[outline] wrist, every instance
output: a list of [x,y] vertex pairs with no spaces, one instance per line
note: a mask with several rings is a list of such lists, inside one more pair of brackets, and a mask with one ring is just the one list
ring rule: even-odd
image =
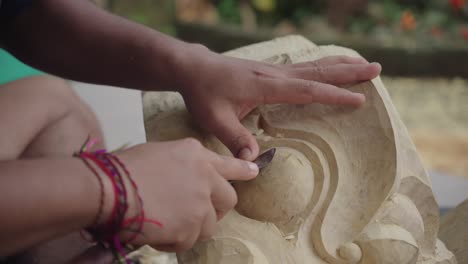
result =
[[172,82],[170,86],[172,91],[178,92],[182,94],[189,92],[192,88],[197,86],[206,66],[217,54],[213,52],[206,47],[200,44],[184,43],[173,55],[172,62],[172,71],[170,75]]
[[84,171],[83,174],[88,184],[86,184],[88,193],[87,197],[91,197],[92,201],[88,211],[88,219],[87,223],[85,227],[88,227],[105,223],[111,216],[114,205],[114,199],[115,197],[113,188],[112,183],[108,177],[95,163],[89,160],[81,158],[81,163]]
[[[99,200],[94,219],[91,223],[87,225],[87,229],[92,235],[95,240],[110,243],[117,235],[124,241],[131,241],[135,239],[143,225],[144,213],[142,206],[141,200],[138,193],[136,184],[132,179],[124,163],[120,158],[111,153],[101,152],[80,152],[79,156],[87,167],[94,175],[94,186],[99,186]],[[130,226],[138,231],[128,234],[124,230]],[[92,192],[96,195],[96,190]]]

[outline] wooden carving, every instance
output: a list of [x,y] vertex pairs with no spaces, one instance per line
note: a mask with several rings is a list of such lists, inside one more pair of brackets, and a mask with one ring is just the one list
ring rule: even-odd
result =
[[[179,263],[193,264],[244,263],[258,264],[293,263],[400,263],[457,263],[454,257],[437,238],[439,223],[439,209],[432,192],[430,180],[380,78],[348,88],[366,95],[366,104],[359,108],[315,104],[303,105],[267,105],[253,111],[243,122],[257,138],[262,149],[277,147],[277,153],[271,164],[253,181],[234,183],[239,200],[235,209],[219,223],[219,229],[215,237],[209,241],[198,243],[192,250],[178,255]],[[174,93],[146,93],[144,97],[145,119],[148,141],[172,140],[190,136],[197,138],[207,147],[221,154],[229,155],[229,151],[215,138],[204,133],[192,123],[180,96]],[[355,51],[335,46],[319,47],[301,37],[292,36],[233,50],[225,55],[273,63],[293,63],[314,60],[331,55],[359,56]]]
[[439,237],[445,244],[450,251],[456,256],[458,263],[468,263],[468,199],[467,199],[455,208],[451,210],[442,217],[441,224],[441,228],[439,232]]

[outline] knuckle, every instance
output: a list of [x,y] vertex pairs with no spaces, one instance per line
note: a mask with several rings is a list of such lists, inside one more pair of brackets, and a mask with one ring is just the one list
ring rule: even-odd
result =
[[231,149],[233,149],[237,150],[237,148],[241,147],[241,146],[246,144],[248,140],[249,136],[249,135],[245,133],[242,133],[240,134],[230,141],[229,145]]
[[308,81],[305,87],[304,92],[306,94],[312,97],[320,97],[322,94],[323,93],[321,88],[320,87],[319,83],[315,81]]
[[184,251],[188,250],[193,247],[193,246],[195,242],[190,239],[188,235],[186,235],[180,234],[182,235],[177,235],[174,240],[175,247],[175,251]]
[[226,190],[224,197],[223,211],[228,211],[234,208],[236,205],[238,201],[238,198],[236,194],[235,189],[231,186],[228,187],[230,188]]
[[195,242],[188,241],[190,242],[185,241],[183,242],[177,247],[177,251],[179,252],[180,251],[185,251],[189,250],[193,247]]
[[[204,213],[206,206],[207,208],[211,201],[211,191],[209,185],[211,184],[207,183],[192,189],[194,189],[192,195],[193,195],[192,199],[193,199],[192,203],[193,205],[191,214],[193,214],[195,220],[198,220],[198,218],[204,216]],[[200,177],[204,177],[203,173]]]
[[[209,189],[208,184],[198,185],[198,186],[193,188],[190,194],[190,202],[192,206],[188,210],[187,215],[193,216],[193,218],[187,220],[190,221],[193,219],[196,221],[199,219],[201,212],[198,211],[201,210],[205,207],[206,207],[210,200],[211,192]],[[203,179],[196,179],[200,182],[206,181]]]
[[173,242],[176,246],[177,247],[178,247],[186,241],[186,235],[181,232],[177,233],[174,234]]
[[214,227],[213,227],[209,229],[200,234],[199,239],[199,241],[204,241],[208,240],[213,237],[216,233],[216,231]]
[[317,80],[323,81],[327,82],[329,78],[328,77],[327,73],[329,72],[329,67],[318,67],[315,69],[316,77],[317,75]]
[[190,138],[187,138],[183,139],[183,144],[192,149],[201,149],[202,147],[202,145],[200,141],[194,138],[188,137]]
[[203,210],[197,210],[191,214],[190,217],[192,219],[188,220],[188,224],[191,226],[200,226],[205,217],[205,212],[204,214]]
[[203,222],[206,217],[205,211],[203,207],[195,210],[191,210],[186,216],[180,227],[179,232],[174,232],[173,239],[173,243],[175,246],[177,251],[181,251],[190,249],[194,244],[197,239],[198,234],[197,230],[201,227]]
[[319,68],[321,64],[321,58],[320,60],[316,60],[308,62],[309,66],[315,68]]
[[298,85],[298,88],[300,92],[307,94],[311,94],[315,93],[315,92],[317,88],[318,82],[313,80],[309,80],[311,81],[307,81],[302,85]]
[[229,207],[228,209],[230,210],[234,208],[238,202],[238,198],[235,192],[236,191],[231,191],[230,193],[230,197],[228,201],[228,205]]
[[264,80],[262,84],[257,86],[258,87],[260,88],[258,94],[257,93],[258,104],[262,105],[270,102],[270,100],[279,96],[281,90],[280,87],[286,87],[282,84],[285,82],[284,79],[275,80],[273,83],[270,79],[269,82],[265,81]]

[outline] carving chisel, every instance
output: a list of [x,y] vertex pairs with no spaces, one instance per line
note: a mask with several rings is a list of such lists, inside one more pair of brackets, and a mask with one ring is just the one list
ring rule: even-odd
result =
[[[267,166],[272,161],[276,151],[276,148],[272,148],[268,150],[259,155],[253,162],[258,165],[259,171]],[[232,184],[235,182],[233,181],[228,181]]]
[[260,170],[266,167],[272,161],[276,151],[276,148],[272,148],[268,150],[259,155],[253,162],[256,163],[259,169]]

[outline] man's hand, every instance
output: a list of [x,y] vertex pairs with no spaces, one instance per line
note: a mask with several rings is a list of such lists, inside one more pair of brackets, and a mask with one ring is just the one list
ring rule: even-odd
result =
[[253,160],[258,155],[259,149],[257,142],[251,134],[239,121],[256,107],[263,104],[285,103],[298,104],[317,103],[351,105],[358,106],[365,101],[364,96],[338,87],[357,83],[375,78],[381,72],[381,66],[376,63],[368,63],[365,59],[342,56],[328,57],[315,61],[289,65],[272,65],[227,57],[213,53],[204,49],[200,53],[204,58],[201,64],[193,68],[191,73],[186,74],[188,82],[180,89],[189,110],[201,126],[218,137],[231,151],[235,156],[247,160]]
[[[204,148],[196,139],[184,139],[182,140],[159,143],[148,143],[134,147],[117,154],[127,166],[138,186],[143,200],[146,218],[157,220],[162,223],[163,227],[149,223],[145,223],[142,235],[138,237],[135,243],[140,245],[147,244],[164,251],[178,251],[190,249],[196,241],[210,238],[215,232],[216,222],[237,204],[237,195],[228,180],[250,180],[258,174],[258,167],[253,163],[230,157],[221,156]],[[135,202],[130,201],[131,205],[127,217],[134,217],[138,211]],[[124,237],[129,234],[122,233]]]

